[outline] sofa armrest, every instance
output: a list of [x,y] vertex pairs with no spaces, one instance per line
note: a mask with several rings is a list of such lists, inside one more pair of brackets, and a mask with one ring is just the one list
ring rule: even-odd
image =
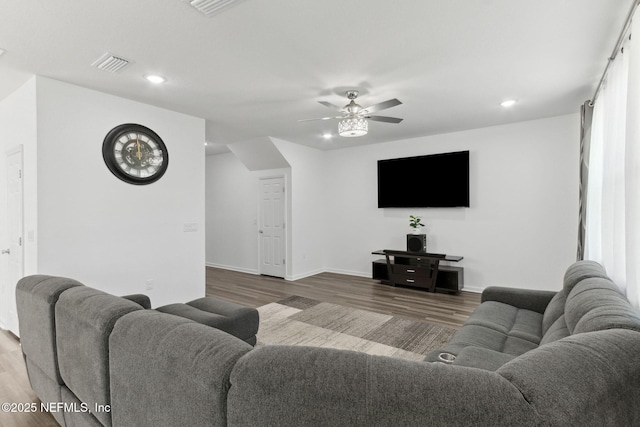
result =
[[548,304],[557,292],[553,291],[547,291],[524,289],[501,287],[487,287],[482,294],[481,302],[494,301],[504,303],[522,309],[534,311],[543,314]]
[[150,299],[147,295],[141,294],[133,294],[131,295],[126,295],[121,297],[123,298],[132,301],[138,304],[144,308],[145,309],[151,309],[151,304]]

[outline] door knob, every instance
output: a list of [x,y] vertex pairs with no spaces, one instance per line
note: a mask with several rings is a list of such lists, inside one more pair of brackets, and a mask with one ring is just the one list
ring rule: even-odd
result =
[[1,254],[10,254],[10,249],[3,249],[5,250],[1,250]]
[[263,234],[263,230],[261,230],[257,231],[261,234]]

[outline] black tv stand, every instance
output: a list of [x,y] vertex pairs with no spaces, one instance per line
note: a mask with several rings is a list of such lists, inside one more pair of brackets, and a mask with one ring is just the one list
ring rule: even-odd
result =
[[[435,286],[435,290],[451,293],[458,293],[464,287],[464,271],[462,267],[451,266],[440,263],[438,267],[438,272]],[[439,258],[441,262],[458,262],[462,260],[462,256],[438,254],[432,253],[420,253],[394,250],[394,263],[398,264],[411,266],[419,264],[420,260],[415,255],[421,255],[427,258],[432,257]],[[386,259],[378,259],[372,262],[372,279],[379,280],[384,284],[390,284],[386,261]],[[377,250],[372,252],[373,255],[385,255],[385,250]],[[402,257],[404,253],[408,257]]]

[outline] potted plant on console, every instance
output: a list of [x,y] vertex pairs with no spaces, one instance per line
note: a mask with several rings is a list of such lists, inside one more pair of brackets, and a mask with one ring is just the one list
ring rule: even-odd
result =
[[421,217],[412,215],[409,216],[410,220],[410,226],[412,229],[412,233],[415,234],[420,234],[421,232],[421,227],[425,227],[424,226],[421,221]]

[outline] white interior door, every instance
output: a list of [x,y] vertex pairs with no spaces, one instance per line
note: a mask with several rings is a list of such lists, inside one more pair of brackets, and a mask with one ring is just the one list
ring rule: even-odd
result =
[[22,147],[14,150],[8,151],[6,155],[7,173],[7,222],[9,242],[7,247],[1,248],[3,257],[8,256],[8,272],[3,288],[6,298],[7,328],[18,336],[18,321],[15,294],[15,286],[18,280],[23,277],[23,183],[23,160]]
[[260,220],[258,225],[259,229],[260,253],[260,274],[285,278],[286,269],[285,263],[286,253],[285,222],[285,190],[283,177],[267,178],[260,180],[260,204],[259,208]]

